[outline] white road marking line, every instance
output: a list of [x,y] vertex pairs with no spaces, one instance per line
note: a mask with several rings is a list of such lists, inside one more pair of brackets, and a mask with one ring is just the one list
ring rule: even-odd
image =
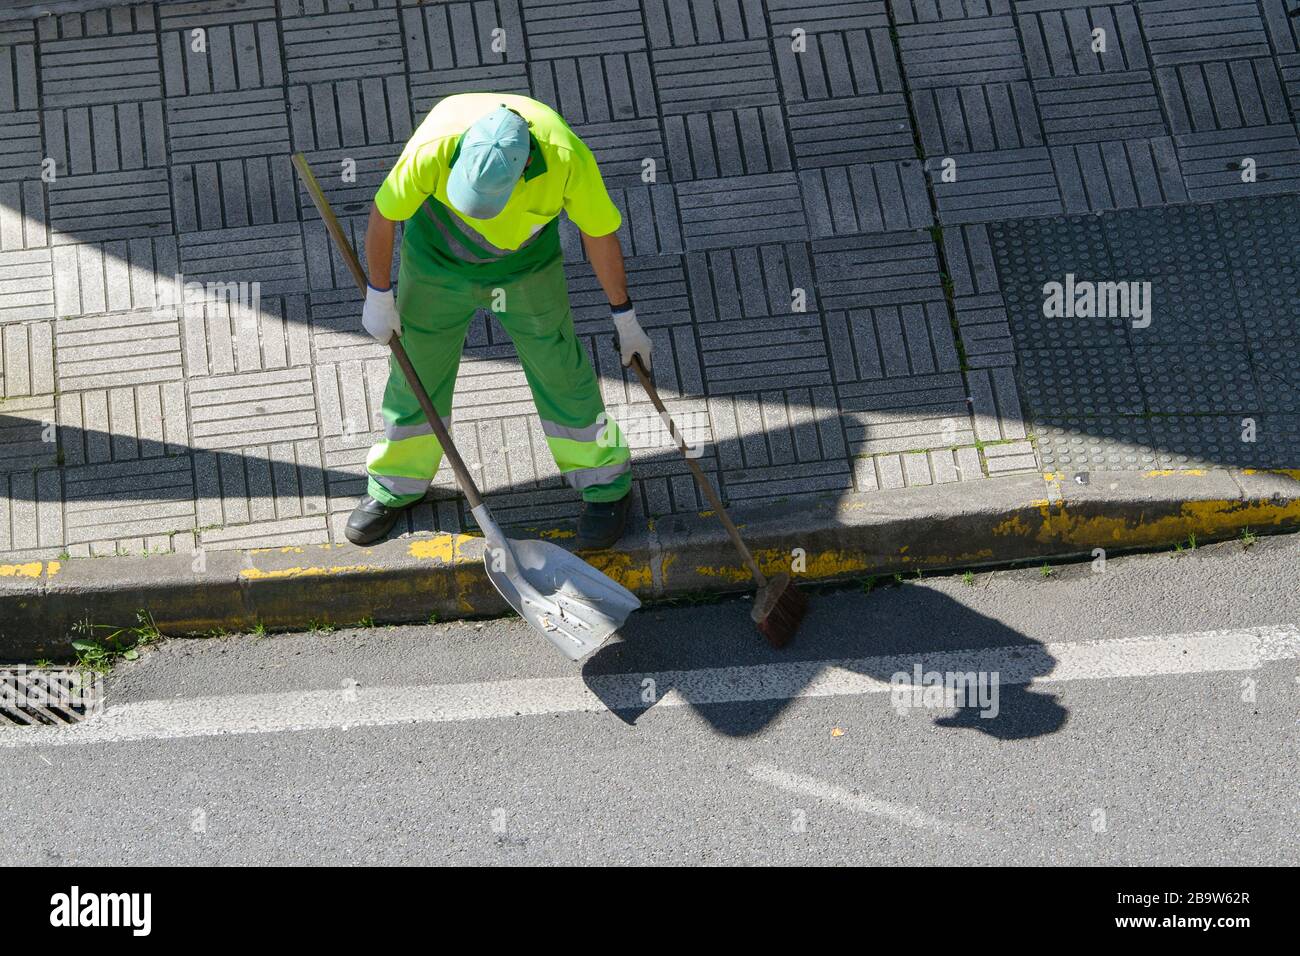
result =
[[747,768],[747,773],[758,780],[780,789],[836,804],[853,812],[882,817],[913,828],[927,830],[945,835],[979,838],[985,835],[967,826],[928,815],[916,807],[888,802],[865,794],[855,793],[839,786],[813,777],[781,770],[773,765],[760,763]]
[[910,674],[918,663],[925,672],[998,672],[1000,684],[1041,684],[1069,681],[1252,670],[1267,662],[1300,658],[1300,626],[1283,624],[1260,627],[1078,642],[1020,645],[946,652],[930,651],[868,658],[768,664],[635,674],[522,679],[428,686],[355,688],[146,701],[107,706],[100,717],[67,727],[0,730],[0,748],[111,743],[163,739],[478,720],[646,707],[642,683],[653,679],[659,707],[886,693],[893,673]]

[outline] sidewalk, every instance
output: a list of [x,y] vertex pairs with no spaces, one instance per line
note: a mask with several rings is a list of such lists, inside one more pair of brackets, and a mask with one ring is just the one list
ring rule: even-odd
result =
[[[1300,138],[1300,23],[1279,0],[1240,4],[1182,0],[1092,5],[1066,0],[988,0],[981,16],[949,17],[950,4],[771,0],[500,0],[496,5],[352,0],[224,0],[204,3],[72,4],[90,12],[0,22],[0,581],[50,582],[50,562],[93,579],[136,578],[129,555],[169,553],[177,565],[257,567],[250,549],[327,546],[338,568],[362,564],[341,528],[364,485],[364,453],[377,437],[386,353],[360,331],[358,299],[288,161],[301,149],[359,244],[368,200],[417,121],[440,96],[475,88],[525,93],[555,105],[594,150],[625,219],[622,236],[639,316],[655,341],[657,379],[726,497],[754,519],[830,514],[844,528],[911,489],[931,525],[1002,495],[1006,513],[1116,480],[1135,495],[1118,517],[1139,528],[1144,474],[1185,471],[1218,503],[1272,496],[1264,528],[1295,525],[1300,456]],[[501,520],[561,536],[579,505],[552,465],[511,343],[492,319],[473,323],[457,390],[455,436]],[[693,527],[704,508],[683,461],[645,425],[653,410],[616,362],[604,301],[568,222],[562,224],[577,328],[591,348],[611,413],[651,447],[633,447],[638,528]],[[446,467],[429,501],[411,512],[407,535],[474,530]],[[1172,542],[1120,537],[1115,547]]]

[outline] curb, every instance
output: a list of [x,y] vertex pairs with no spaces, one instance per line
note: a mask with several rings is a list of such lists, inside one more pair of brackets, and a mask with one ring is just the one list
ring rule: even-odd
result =
[[[733,515],[764,570],[793,569],[797,580],[817,582],[920,569],[952,570],[1025,561],[1168,547],[1194,536],[1205,542],[1230,538],[1244,530],[1270,534],[1300,528],[1300,470],[1249,469],[1031,475],[865,494],[803,499],[795,506],[736,507]],[[497,615],[509,610],[482,570],[483,539],[459,533],[404,537],[372,547],[321,545],[183,555],[89,558],[0,565],[0,661],[66,657],[76,622],[133,625],[138,609],[148,610],[161,633],[172,635],[309,627],[314,624],[403,623]],[[618,550],[587,555],[589,562],[646,600],[749,589],[749,580],[718,521],[705,512],[658,519],[631,533]],[[563,530],[530,528],[529,533],[564,541]]]

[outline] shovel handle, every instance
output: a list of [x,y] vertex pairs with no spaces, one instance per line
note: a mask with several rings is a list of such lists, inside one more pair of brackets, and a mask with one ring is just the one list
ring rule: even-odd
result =
[[[698,484],[713,508],[715,513],[725,528],[731,540],[747,566],[759,588],[766,587],[766,579],[729,516],[717,492],[691,453],[685,441],[668,412],[639,356],[634,353],[630,366],[635,372],[652,403],[660,414],[677,446],[682,453]],[[615,349],[619,348],[616,336]]]
[[[406,351],[394,334],[389,340],[390,353],[406,379],[448,460],[471,509],[479,507],[482,503],[482,498],[474,481],[432,403]],[[367,277],[351,244],[347,238],[302,153],[295,153],[292,161],[340,254],[351,272],[360,292],[364,297],[368,284]]]

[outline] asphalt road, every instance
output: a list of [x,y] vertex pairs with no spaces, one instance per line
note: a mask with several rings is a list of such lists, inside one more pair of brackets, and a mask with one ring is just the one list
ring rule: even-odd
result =
[[[1107,561],[1104,572],[1078,563],[1046,577],[1036,569],[904,581],[900,585],[819,594],[795,645],[781,653],[768,650],[749,628],[744,602],[642,610],[613,642],[576,670],[515,620],[164,642],[110,675],[106,714],[69,732],[0,730],[0,864],[603,863],[1296,864],[1300,778],[1295,757],[1300,673],[1300,540],[1293,536]],[[989,681],[970,707],[890,689],[890,680],[928,671],[983,674]]]

